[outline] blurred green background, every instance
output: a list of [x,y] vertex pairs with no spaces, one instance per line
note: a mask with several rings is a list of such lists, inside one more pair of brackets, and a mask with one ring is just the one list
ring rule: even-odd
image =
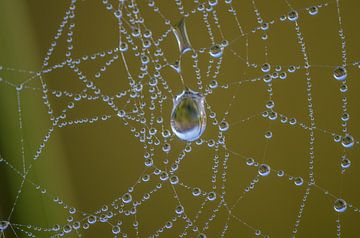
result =
[[[10,223],[52,228],[55,224],[65,225],[69,215],[68,208],[75,207],[78,211],[93,212],[125,193],[144,172],[144,146],[130,131],[131,127],[142,128],[140,124],[125,125],[103,101],[81,101],[67,114],[66,121],[112,114],[112,119],[61,128],[56,127],[38,160],[32,160],[52,124],[42,99],[41,85],[38,78],[31,80],[20,93],[23,129],[20,131],[16,88],[7,82],[18,85],[30,78],[28,71],[40,72],[43,60],[68,6],[70,1],[40,0],[35,1],[15,0],[0,0],[0,63],[3,67],[0,73],[0,152],[4,161],[0,163],[0,220],[6,220],[16,200],[16,205]],[[319,130],[315,130],[315,181],[324,191],[312,186],[296,237],[335,237],[337,232],[336,219],[341,218],[341,237],[358,237],[359,213],[348,207],[347,211],[339,215],[332,209],[335,198],[324,193],[328,191],[336,197],[341,197],[355,207],[360,206],[359,175],[359,144],[345,151],[352,164],[341,176],[340,161],[344,148],[334,142],[331,133],[341,134],[342,96],[339,90],[340,82],[333,80],[332,73],[335,66],[342,64],[336,1],[331,1],[314,16],[308,14],[306,8],[324,2],[315,0],[288,1],[299,13],[299,23],[309,55],[311,77],[315,120]],[[260,116],[268,99],[267,88],[262,80],[223,89],[219,88],[205,99],[221,119],[236,94],[227,117],[231,129],[225,133],[227,147],[240,154],[270,164],[273,169],[283,169],[290,175],[303,177],[306,182],[299,188],[286,178],[279,178],[274,171],[267,178],[260,178],[253,191],[246,194],[232,212],[243,221],[271,237],[287,237],[291,235],[308,180],[309,166],[309,132],[300,127],[281,124],[279,120],[270,122]],[[250,33],[258,25],[252,1],[233,1],[243,31],[248,33],[248,56],[250,61],[259,65],[269,61],[272,67],[280,64],[285,71],[289,65],[304,65],[293,22],[280,22],[279,17],[290,10],[285,1],[257,0],[256,5],[265,21],[275,20],[268,31],[268,41],[261,40],[261,31]],[[117,21],[99,0],[78,1],[76,10],[72,58],[77,58],[117,48],[119,39]],[[351,63],[358,61],[360,49],[359,16],[360,2],[356,0],[342,0],[340,4],[347,49],[349,131],[356,140],[360,137],[359,68]],[[309,125],[306,90],[305,70],[302,68],[281,81],[273,81],[273,91],[276,111]],[[173,216],[177,203],[170,183],[164,183],[163,187],[138,209],[136,218],[139,222],[139,238],[151,235]],[[194,146],[183,161],[177,174],[183,184],[210,192],[214,150],[204,145]],[[121,59],[117,60],[103,72],[99,80],[94,76],[111,56],[82,63],[78,67],[106,94],[112,95],[129,88],[127,75]],[[230,207],[239,197],[245,188],[257,175],[257,168],[246,166],[244,157],[231,154],[227,165],[226,198]],[[229,50],[225,50],[218,80],[220,85],[261,76],[260,69],[251,69]],[[85,88],[74,72],[65,67],[42,76],[49,89],[79,93]],[[201,15],[197,13],[186,19],[190,41],[195,49],[212,46]],[[169,28],[158,15],[147,6],[147,1],[137,1],[146,25],[157,39]],[[233,16],[223,0],[216,8],[225,38],[231,41],[240,35]],[[204,199],[192,196],[190,189],[177,185],[176,190],[188,216],[194,218]],[[208,237],[219,237],[229,216],[227,210],[222,206],[206,232]],[[157,148],[154,159],[160,169],[164,169],[163,159],[176,160],[179,151],[187,144],[174,138],[171,142],[173,150],[167,155]],[[228,222],[229,228],[225,237],[254,237],[254,231],[232,217]],[[164,15],[175,25],[181,18],[174,1],[161,0],[156,2]],[[85,237],[111,237],[111,226],[107,223],[100,223],[79,232]],[[196,81],[192,66],[191,54],[185,54],[182,60],[182,67],[185,84],[195,89]],[[174,61],[178,58],[178,46],[171,32],[161,45],[168,59]],[[162,70],[162,74],[176,95],[182,91],[180,77],[169,67]],[[51,66],[65,61],[66,41],[64,36],[59,42],[49,62]],[[112,224],[122,220],[121,229],[131,237],[137,237],[133,228],[134,216],[121,216],[114,217]],[[55,115],[59,115],[71,99],[50,94],[49,99]],[[149,192],[160,181],[153,175],[151,182],[136,186],[133,198],[138,201],[145,192]],[[24,186],[18,171],[23,172],[20,140],[23,135],[26,166],[32,165]],[[240,37],[230,48],[244,58],[246,54],[246,37]],[[207,204],[198,221],[197,226],[202,227],[219,201]],[[164,126],[169,129],[172,100],[169,95],[163,106]],[[163,233],[161,237],[176,237],[183,231],[185,223],[181,220],[170,230]],[[131,73],[139,74],[140,62],[130,53],[126,54]],[[199,56],[204,85],[212,79],[205,76],[209,58],[206,54]],[[218,128],[209,121],[203,139],[217,138]],[[33,231],[24,227],[38,237],[47,237],[55,233]],[[268,142],[263,135],[270,128],[274,137]],[[193,9],[197,5],[184,0],[185,9]],[[56,204],[53,200],[57,196],[68,206]],[[2,234],[6,237],[17,237],[8,229]],[[23,231],[15,228],[18,237],[27,237]],[[222,38],[214,27],[216,41]],[[125,100],[121,99],[115,102],[121,108]],[[220,150],[220,165],[224,159],[224,152]],[[189,231],[188,237],[196,237],[197,233]],[[245,118],[254,116],[251,120],[240,122]],[[264,51],[266,45],[268,53],[266,60]],[[75,232],[66,237],[78,237]],[[20,73],[12,68],[27,70]],[[81,219],[79,212],[73,220]],[[20,197],[16,198],[21,186]],[[46,187],[46,194],[40,191]]]

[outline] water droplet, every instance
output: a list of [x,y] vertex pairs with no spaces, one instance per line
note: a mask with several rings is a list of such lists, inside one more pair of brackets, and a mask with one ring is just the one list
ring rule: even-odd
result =
[[271,67],[270,64],[266,63],[264,63],[261,68],[262,72],[266,72],[265,73],[270,71]]
[[171,127],[176,136],[182,140],[189,141],[193,141],[198,139],[203,133],[206,127],[206,114],[204,106],[204,97],[199,93],[193,91],[189,89],[186,89],[174,99],[174,103],[171,115]]
[[334,204],[334,208],[336,212],[341,212],[341,213],[345,211],[347,208],[347,204],[345,200],[338,198],[340,199],[335,200]]
[[91,214],[88,218],[88,223],[90,224],[94,224],[95,223],[97,219],[96,216],[92,215]]
[[267,100],[266,107],[266,108],[271,109],[275,106],[275,104],[273,100],[269,100],[268,102]]
[[223,48],[220,45],[216,44],[214,45],[210,48],[209,53],[212,57],[217,58],[221,57],[223,52]]
[[282,170],[279,170],[277,173],[278,178],[279,177],[283,177],[285,174],[286,173]]
[[210,0],[208,1],[210,6],[216,6],[218,4],[218,0]]
[[294,183],[296,186],[300,186],[303,185],[303,181],[304,182],[302,178],[301,177],[297,177],[294,179]]
[[130,193],[125,193],[122,197],[122,201],[125,203],[130,203],[132,201],[132,197]]
[[192,47],[187,33],[185,21],[185,18],[182,18],[179,23],[172,28],[172,29],[177,41],[180,53],[183,54],[189,51],[191,51]]
[[184,207],[180,205],[176,207],[175,212],[180,215],[181,214],[184,212]]
[[250,166],[254,165],[254,161],[255,162],[253,158],[247,158],[246,163],[249,167]]
[[271,139],[272,137],[272,132],[271,131],[267,131],[265,134],[265,138],[267,139]]
[[113,226],[112,231],[113,234],[119,234],[121,230],[119,226]]
[[342,143],[343,147],[347,148],[351,148],[354,144],[354,139],[351,135],[347,134],[342,138],[342,140],[341,145]]
[[316,15],[318,12],[318,8],[315,6],[311,6],[313,7],[308,8],[308,13],[311,15]]
[[200,188],[193,188],[192,192],[193,196],[197,197],[198,196],[202,193],[201,192]]
[[264,176],[266,176],[270,174],[270,170],[271,170],[269,165],[265,164],[261,164],[258,169],[258,171],[259,175]]
[[339,66],[335,68],[333,73],[333,77],[337,80],[341,81],[345,80],[347,76],[347,72],[345,68],[341,66]]
[[227,131],[229,129],[229,125],[228,122],[224,121],[222,121],[219,125],[219,130],[223,132]]
[[341,161],[341,167],[345,169],[349,168],[351,166],[351,162],[347,157],[343,157]]
[[214,201],[216,198],[216,194],[213,190],[212,192],[209,192],[207,197],[209,201]]
[[64,226],[63,231],[66,233],[70,233],[72,231],[72,227],[68,224]]
[[179,179],[176,175],[172,175],[170,178],[170,183],[173,184],[173,185],[178,183],[179,181]]
[[126,52],[128,50],[128,46],[126,42],[121,42],[119,47],[121,52]]
[[6,230],[9,225],[9,222],[7,221],[0,221],[0,231],[2,231]]
[[296,21],[298,19],[298,15],[297,11],[293,10],[289,12],[287,18],[291,21]]
[[197,237],[198,238],[206,238],[207,237],[204,233],[200,233]]

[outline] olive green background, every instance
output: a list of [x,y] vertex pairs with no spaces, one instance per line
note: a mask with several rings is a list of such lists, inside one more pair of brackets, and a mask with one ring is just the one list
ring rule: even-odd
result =
[[[41,156],[35,163],[32,158],[51,125],[46,109],[42,102],[40,90],[25,89],[21,92],[26,164],[34,163],[29,178],[81,211],[94,211],[125,193],[128,187],[133,185],[144,171],[143,146],[117,117],[96,123],[56,128]],[[283,169],[292,176],[302,176],[307,182],[309,162],[309,132],[297,126],[284,125],[277,120],[270,123],[260,116],[268,99],[267,88],[261,80],[223,89],[219,88],[205,99],[221,119],[236,94],[227,119],[231,129],[225,133],[228,148],[245,156],[270,164],[272,168]],[[341,43],[337,32],[339,28],[335,1],[331,1],[314,16],[308,15],[306,8],[323,2],[314,0],[288,1],[299,12],[299,23],[309,55],[310,64],[325,67],[310,67],[315,119],[317,127],[333,133],[341,133],[342,96],[339,90],[340,83],[332,78],[332,69],[341,63]],[[68,1],[42,0],[31,1],[17,0],[1,0],[0,5],[0,66],[38,71],[68,5]],[[268,177],[262,178],[234,209],[233,214],[270,237],[290,237],[306,186],[297,187],[286,178],[278,178],[273,171]],[[261,31],[250,33],[258,25],[251,1],[233,1],[241,26],[248,34],[248,55],[250,62],[260,65],[267,61],[273,66],[282,65],[284,70],[290,65],[304,65],[293,22],[279,22],[279,17],[289,11],[287,4],[279,0],[257,0],[256,4],[264,21],[277,20],[268,31],[269,40],[261,41]],[[344,175],[340,175],[340,158],[343,148],[334,142],[331,134],[316,130],[314,174],[316,183],[324,189],[356,206],[360,206],[359,175],[359,144],[345,151],[352,164]],[[76,10],[73,58],[117,48],[118,30],[114,16],[107,11],[99,0],[80,1]],[[349,130],[356,140],[360,137],[359,68],[350,64],[359,60],[360,47],[359,18],[360,1],[344,0],[340,2],[345,34],[348,66],[348,107],[350,115]],[[67,212],[26,182],[11,222],[48,227],[57,223],[65,225]],[[325,194],[322,190],[312,187],[296,237],[336,237],[336,221],[338,215],[333,208],[334,198]],[[15,88],[0,82],[0,151],[2,157],[21,170],[20,137]],[[273,84],[275,110],[309,125],[307,106],[305,73],[302,69],[290,75],[285,81],[275,80]],[[170,185],[167,184],[148,201],[139,207],[137,217],[140,224],[140,237],[148,236],[172,217],[177,204]],[[183,161],[178,173],[181,182],[190,186],[198,186],[209,192],[211,188],[211,168],[214,151],[206,146],[194,146]],[[246,166],[244,158],[232,154],[228,163],[226,189],[227,203],[232,205],[257,173],[257,168]],[[245,63],[226,49],[218,81],[220,85],[261,76],[260,69],[248,69]],[[20,177],[4,164],[0,162],[0,220],[7,217],[21,182]],[[114,94],[129,87],[122,61],[117,59],[95,83],[106,94]],[[85,87],[69,69],[62,69],[43,76],[50,89],[79,92]],[[194,48],[211,47],[208,33],[198,12],[187,19],[189,38]],[[82,102],[67,115],[67,121],[114,113],[102,101]],[[230,41],[240,36],[233,17],[226,9],[226,5],[221,0],[217,10],[225,38]],[[146,24],[156,38],[169,28],[143,1],[138,1]],[[359,215],[350,208],[340,216],[342,237],[358,237]],[[190,191],[180,186],[175,186],[189,217],[194,217],[203,199],[193,197]],[[254,231],[232,218],[226,237],[254,237]],[[206,233],[209,238],[218,237],[229,214],[222,207]],[[184,54],[182,65],[185,84],[195,90],[196,82],[192,66],[191,54]],[[173,1],[162,0],[157,2],[161,11],[174,24],[182,19]],[[172,143],[173,150],[168,156],[157,149],[154,159],[161,169],[165,167],[160,162],[167,156],[172,162],[177,158],[177,152],[187,144],[176,139]],[[83,232],[83,237],[111,237],[111,225],[100,223]],[[162,44],[167,59],[176,61],[178,50],[174,35],[169,35]],[[170,67],[161,71],[176,95],[183,90],[178,76]],[[84,63],[79,66],[90,79],[110,57]],[[18,84],[27,79],[28,75],[4,70],[0,74],[5,80]],[[66,45],[62,37],[49,65],[64,62]],[[123,220],[122,229],[134,238],[133,217],[116,217],[114,221]],[[69,100],[52,96],[49,99],[57,116]],[[245,38],[241,37],[230,47],[242,57],[246,57]],[[205,54],[199,57],[204,85],[210,81],[206,74],[209,57]],[[168,130],[172,100],[169,95],[163,109],[164,123]],[[138,199],[155,186],[155,182],[138,186],[133,196]],[[201,228],[219,200],[207,205],[198,223]],[[203,139],[217,138],[218,128],[209,121]],[[177,222],[175,228],[164,233],[162,237],[177,237],[184,227],[184,222]],[[127,53],[131,73],[139,74],[139,60]],[[267,143],[263,135],[270,128],[274,138]],[[40,88],[40,83],[34,79],[28,86]],[[186,9],[194,8],[194,4],[184,0]],[[221,40],[218,30],[214,28],[216,40]],[[10,231],[6,231],[5,237],[15,237]],[[268,59],[264,53],[265,43],[268,49]],[[245,122],[240,121],[250,116],[255,118]],[[24,233],[18,232],[18,237],[25,237]],[[117,106],[123,105],[124,101],[119,100]],[[46,233],[35,234],[46,238]],[[197,237],[191,231],[188,237]],[[221,163],[224,154],[220,149]]]

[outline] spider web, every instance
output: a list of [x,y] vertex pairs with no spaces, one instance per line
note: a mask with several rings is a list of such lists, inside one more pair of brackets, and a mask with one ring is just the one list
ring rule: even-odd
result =
[[[309,234],[335,234],[339,237],[355,237],[353,225],[358,221],[357,195],[352,192],[357,186],[357,163],[350,158],[357,156],[358,144],[356,127],[348,122],[357,119],[356,98],[347,92],[357,85],[352,82],[358,75],[357,47],[349,48],[348,35],[343,26],[351,23],[343,20],[342,4],[351,1],[305,2],[306,8],[286,0],[270,3],[255,0],[244,3],[229,0],[191,1],[98,1],[95,10],[101,16],[106,15],[105,24],[109,21],[116,44],[113,48],[90,53],[79,39],[86,38],[78,25],[92,19],[78,20],[89,5],[94,7],[95,1],[81,1],[71,0],[59,27],[46,52],[40,68],[28,71],[1,65],[1,89],[12,94],[12,102],[6,102],[6,106],[16,110],[19,149],[16,158],[7,158],[7,152],[1,152],[1,166],[16,176],[20,180],[8,212],[0,220],[1,237],[82,237],[101,225],[100,234],[117,237],[231,237],[241,236],[284,237],[302,237],[303,227],[311,227],[312,218],[306,217],[306,211],[323,207],[325,216],[332,217],[332,229],[323,232],[316,228]],[[124,174],[132,163],[135,172],[117,182],[105,177],[106,186],[117,187],[119,183],[125,189],[115,189],[98,209],[87,209],[60,192],[48,181],[51,175],[37,177],[34,171],[37,166],[50,166],[52,159],[47,153],[56,134],[61,133],[88,143],[90,129],[99,125],[106,131],[104,140],[120,140],[108,147],[94,142],[84,148],[76,147],[79,163],[86,164],[85,155],[95,147],[101,151],[99,157],[111,157],[96,162],[90,177],[96,177],[102,165],[118,168]],[[173,98],[180,93],[185,85],[203,94],[206,98],[207,128],[202,137],[194,142],[181,142],[171,131],[169,122]],[[24,98],[41,97],[41,103],[48,113],[47,130],[36,143],[36,150],[26,150],[28,141],[24,137],[28,117],[24,117],[24,111],[33,109]],[[53,205],[57,220],[36,224],[32,220],[22,222],[14,215],[20,203],[30,206],[41,199]],[[192,49],[184,51],[177,44],[174,32],[182,18],[185,22]],[[319,49],[329,39],[320,27],[329,28],[333,43],[331,50],[337,51],[335,61],[330,60],[323,64],[311,63],[327,59]],[[338,67],[346,68],[347,76],[345,80],[335,80],[333,75]],[[79,185],[89,190],[86,196],[91,197],[99,189],[89,183]],[[267,5],[280,6],[275,15],[266,15]],[[210,53],[215,45],[221,47],[221,57],[212,57]],[[93,40],[101,42],[102,37],[99,33]],[[322,15],[330,16],[331,20],[322,21]],[[10,148],[11,144],[5,141],[1,147]],[[339,182],[327,182],[333,175]],[[29,192],[41,197],[24,196]],[[246,12],[250,18],[243,17],[241,12]],[[107,167],[109,174],[117,171]],[[107,148],[118,152],[106,152]]]

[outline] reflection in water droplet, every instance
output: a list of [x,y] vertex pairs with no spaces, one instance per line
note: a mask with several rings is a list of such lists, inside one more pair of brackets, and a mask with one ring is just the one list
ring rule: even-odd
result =
[[178,46],[181,54],[183,54],[191,50],[192,48],[187,32],[185,22],[185,18],[182,18],[178,24],[173,27],[173,29],[172,29],[178,43]]
[[174,103],[171,115],[171,128],[175,135],[181,139],[187,141],[192,141],[197,140],[201,136],[204,131],[206,127],[206,114],[205,110],[204,105],[205,98],[199,93],[193,91],[189,89],[186,89],[174,99]]

